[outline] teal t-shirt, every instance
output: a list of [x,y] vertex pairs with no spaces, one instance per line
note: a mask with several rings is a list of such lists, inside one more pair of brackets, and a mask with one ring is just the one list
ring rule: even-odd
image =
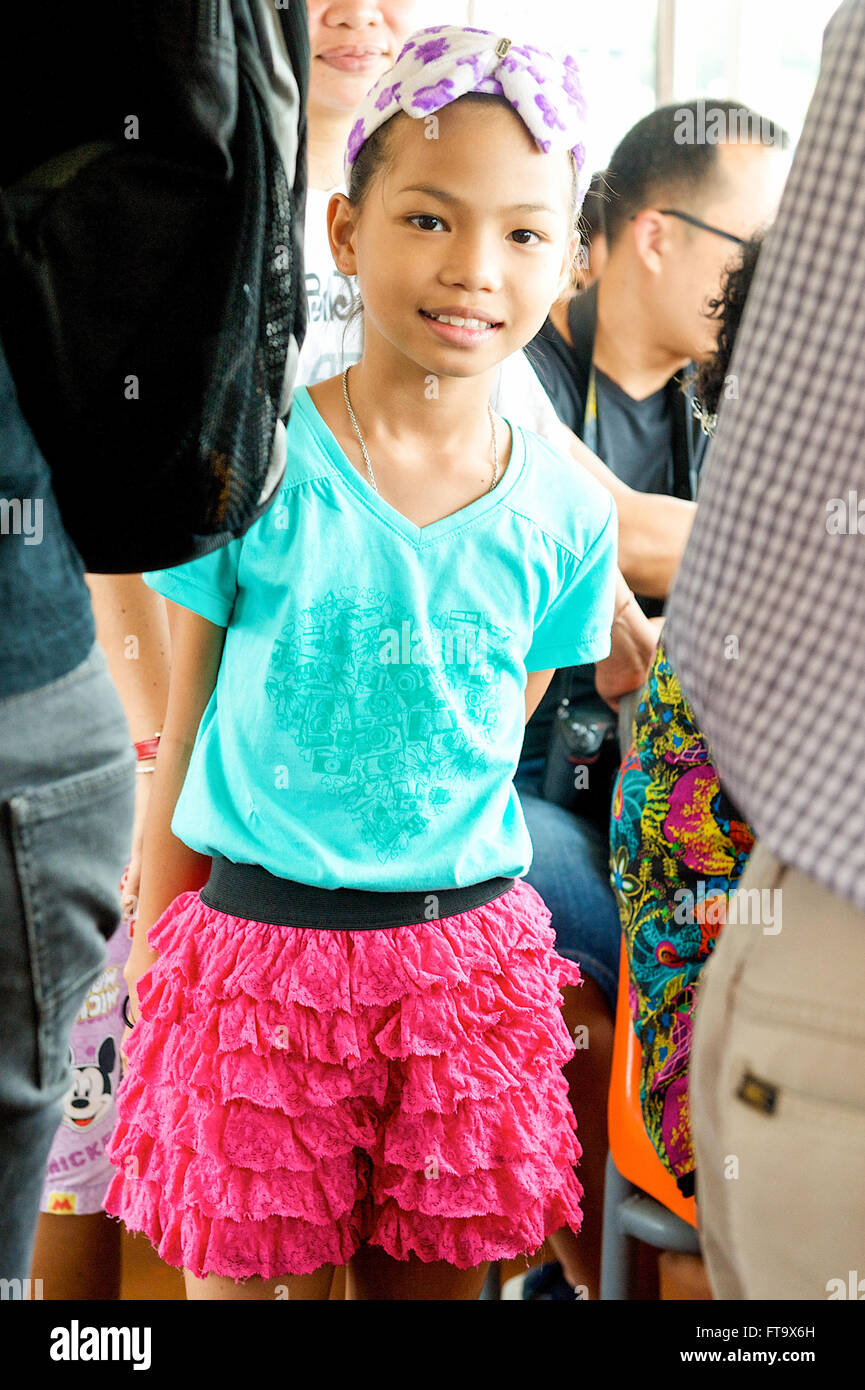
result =
[[497,876],[522,877],[531,865],[532,846],[513,781],[524,735],[526,672],[593,662],[609,654],[615,589],[617,520],[612,496],[585,471],[533,433],[514,426],[510,463],[496,488],[455,513],[420,529],[384,500],[353,467],[302,386],[296,393],[288,427],[286,476],[271,508],[240,538],[196,561],[143,576],[148,586],[227,630],[216,685],[203,715],[170,828],[179,839],[197,852],[261,866],[278,876],[321,887],[397,891],[466,886]]

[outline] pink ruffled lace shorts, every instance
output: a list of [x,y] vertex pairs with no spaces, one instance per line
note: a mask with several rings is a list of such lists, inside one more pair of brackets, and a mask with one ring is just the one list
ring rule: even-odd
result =
[[208,908],[195,891],[179,894],[148,934],[159,959],[139,983],[140,1018],[126,1045],[129,1067],[117,1093],[118,1122],[108,1153],[115,1170],[104,1209],[148,1236],[163,1260],[202,1278],[211,1272],[237,1280],[308,1274],[327,1263],[344,1264],[365,1241],[395,1257],[448,1262],[459,1269],[535,1251],[549,1234],[565,1226],[579,1230],[582,1189],[575,1170],[581,1151],[562,1066],[575,1052],[561,1013],[560,985],[580,983],[579,968],[556,954],[549,910],[532,887],[519,878],[506,893],[479,908],[423,924],[368,930],[326,930],[256,923]]

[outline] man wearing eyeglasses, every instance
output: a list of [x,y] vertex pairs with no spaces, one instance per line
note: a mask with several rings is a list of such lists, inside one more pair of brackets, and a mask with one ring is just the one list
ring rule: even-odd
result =
[[[718,295],[724,270],[740,245],[774,218],[789,167],[789,137],[778,125],[732,102],[714,102],[712,128],[697,120],[699,102],[661,107],[637,123],[618,145],[606,172],[606,225],[609,256],[602,279],[585,294],[555,307],[529,352],[561,419],[598,454],[618,477],[639,490],[692,498],[706,443],[701,431],[691,428],[689,405],[677,387],[690,363],[705,359],[715,350],[717,323],[707,316],[710,300]],[[724,117],[731,139],[723,141]]]

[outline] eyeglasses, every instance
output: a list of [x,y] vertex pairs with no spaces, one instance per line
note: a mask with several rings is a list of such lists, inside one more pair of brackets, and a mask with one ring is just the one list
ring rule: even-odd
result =
[[[673,209],[657,209],[661,215],[674,216],[699,228],[743,246],[747,244],[745,239],[730,233],[705,222],[689,214]],[[639,214],[635,214],[628,220],[635,220]]]

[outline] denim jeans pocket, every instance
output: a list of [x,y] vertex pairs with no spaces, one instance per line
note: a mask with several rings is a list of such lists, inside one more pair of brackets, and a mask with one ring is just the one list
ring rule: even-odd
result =
[[121,911],[119,882],[129,854],[134,796],[134,755],[131,748],[123,756],[51,783],[15,791],[8,800],[12,853],[23,914],[23,965],[32,984],[37,1031],[35,1084],[43,1091],[68,1083],[68,1035],[89,986],[106,961],[106,943],[116,929]]

